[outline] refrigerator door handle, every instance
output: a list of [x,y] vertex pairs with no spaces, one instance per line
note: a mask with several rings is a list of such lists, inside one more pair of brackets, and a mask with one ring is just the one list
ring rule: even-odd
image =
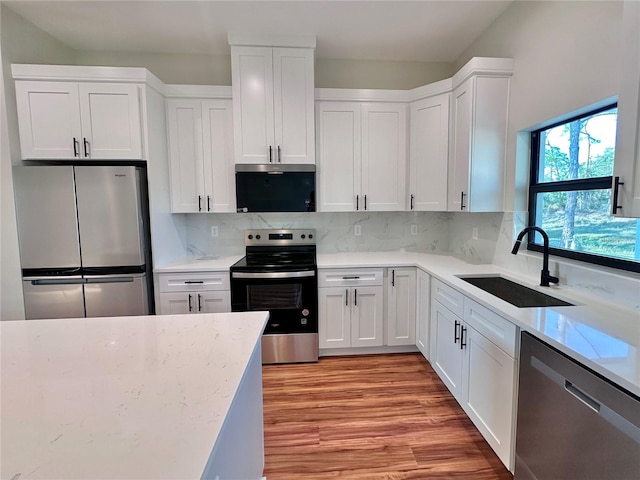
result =
[[80,284],[84,284],[89,283],[87,279],[80,278],[74,279],[52,278],[50,279],[43,279],[31,280],[30,283],[35,286],[44,285],[67,285]]
[[85,283],[93,284],[108,283],[130,283],[134,282],[135,277],[113,277],[99,278],[89,278],[85,280]]

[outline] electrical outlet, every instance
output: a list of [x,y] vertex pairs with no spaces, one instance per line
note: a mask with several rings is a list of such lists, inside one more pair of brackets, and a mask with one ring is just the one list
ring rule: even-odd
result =
[[359,225],[355,225],[354,228],[354,235],[356,236],[360,236],[361,234],[361,226]]
[[473,227],[472,232],[472,239],[477,240],[478,240],[478,227]]
[[218,226],[211,226],[211,237],[218,237]]
[[418,234],[418,228],[417,224],[411,224],[411,235],[414,236]]

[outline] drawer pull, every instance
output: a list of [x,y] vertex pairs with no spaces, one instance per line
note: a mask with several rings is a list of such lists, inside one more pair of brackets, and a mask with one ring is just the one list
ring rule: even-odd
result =
[[184,281],[185,284],[203,284],[204,282],[205,281],[199,280],[195,281],[195,280]]
[[360,279],[360,276],[343,276],[342,278],[343,280],[354,279]]

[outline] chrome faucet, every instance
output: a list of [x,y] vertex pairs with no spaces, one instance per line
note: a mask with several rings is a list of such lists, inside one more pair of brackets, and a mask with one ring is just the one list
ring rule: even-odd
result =
[[516,255],[523,239],[524,235],[531,231],[537,231],[542,235],[544,243],[543,252],[543,267],[541,273],[541,281],[540,286],[550,286],[548,282],[559,283],[559,279],[555,276],[551,276],[549,270],[549,239],[547,233],[542,228],[535,226],[530,226],[524,228],[519,234],[511,252],[512,254]]

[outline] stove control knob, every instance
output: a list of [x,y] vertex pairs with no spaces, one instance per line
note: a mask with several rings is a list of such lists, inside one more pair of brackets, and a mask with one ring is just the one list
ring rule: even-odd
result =
[[262,235],[257,234],[259,235],[256,235],[256,239],[259,240],[260,240],[261,236]]
[[309,239],[312,239],[313,238],[313,234],[309,234]]
[[303,239],[305,239],[305,234],[302,234],[301,237]]
[[251,240],[253,239],[253,235],[248,235],[248,239]]

